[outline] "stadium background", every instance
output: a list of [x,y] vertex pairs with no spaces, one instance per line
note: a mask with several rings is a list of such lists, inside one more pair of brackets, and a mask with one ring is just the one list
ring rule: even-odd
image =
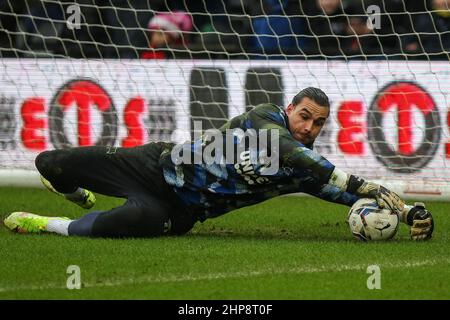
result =
[[[448,297],[448,271],[449,255],[444,249],[448,244],[449,224],[446,214],[450,192],[448,163],[450,159],[448,100],[450,31],[450,7],[446,0],[310,1],[274,0],[170,1],[94,0],[72,1],[6,1],[0,3],[0,186],[0,215],[19,210],[76,217],[84,213],[39,190],[17,187],[38,187],[39,179],[32,160],[43,150],[97,144],[129,147],[156,140],[182,141],[191,137],[193,120],[202,121],[203,129],[220,126],[227,119],[265,101],[285,106],[300,89],[307,86],[320,87],[329,95],[332,103],[330,120],[317,142],[317,150],[342,169],[381,182],[409,200],[436,200],[429,205],[439,221],[439,232],[425,254],[425,246],[408,243],[407,229],[401,229],[396,242],[371,247],[369,254],[351,240],[345,221],[346,208],[323,203],[312,199],[286,197],[271,201],[258,208],[252,207],[197,227],[184,239],[120,242],[122,257],[103,254],[101,248],[113,248],[113,244],[100,240],[60,239],[50,236],[39,240],[34,237],[20,238],[2,231],[2,254],[7,262],[0,278],[0,296],[7,298],[23,297],[230,298],[316,298],[355,297],[355,292],[366,298],[395,297],[401,292],[420,297]],[[378,263],[392,274],[390,289],[374,294],[365,287],[365,265]],[[65,268],[73,256],[87,273],[81,293],[65,291]],[[190,260],[180,248],[194,248],[204,243],[233,260],[244,259],[234,266],[206,249]],[[428,268],[441,274],[419,291],[407,280]],[[157,30],[173,35],[161,45],[150,47],[151,33]],[[36,246],[45,244],[54,249],[41,256],[34,255],[30,238]],[[118,204],[117,200],[100,197],[98,207],[106,209]],[[142,265],[128,257],[140,250],[149,254]],[[162,282],[169,288],[150,293],[143,289]],[[106,263],[94,262],[89,254],[80,251],[90,248]],[[155,260],[153,251],[162,254],[160,245],[171,249],[171,253]],[[179,267],[162,268],[177,254]],[[411,273],[392,279],[405,264]],[[26,265],[33,265],[38,277],[29,277]],[[205,277],[194,272],[199,267],[211,269]],[[213,289],[215,281],[225,283],[222,291]],[[81,250],[74,255],[66,252],[74,245]],[[24,262],[20,253],[10,248],[31,254]],[[57,277],[42,274],[43,269],[50,269]],[[345,280],[332,281],[343,272]],[[283,286],[292,290],[280,295]],[[119,288],[131,288],[125,295]],[[316,289],[326,282],[330,287]],[[241,258],[253,250],[249,259]]]

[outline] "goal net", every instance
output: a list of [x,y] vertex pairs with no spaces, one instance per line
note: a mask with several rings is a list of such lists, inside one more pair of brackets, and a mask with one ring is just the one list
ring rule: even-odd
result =
[[405,197],[421,199],[445,199],[450,195],[450,154],[448,106],[450,69],[448,54],[450,46],[450,9],[446,1],[400,1],[278,0],[162,1],[98,0],[62,1],[4,0],[0,6],[0,185],[38,185],[38,175],[33,163],[36,155],[45,150],[93,145],[130,147],[158,140],[182,142],[193,137],[194,121],[200,121],[203,130],[220,126],[228,119],[248,110],[260,103],[269,102],[286,107],[295,94],[305,87],[319,87],[327,93],[331,102],[330,117],[315,144],[315,149],[342,170],[383,183]]

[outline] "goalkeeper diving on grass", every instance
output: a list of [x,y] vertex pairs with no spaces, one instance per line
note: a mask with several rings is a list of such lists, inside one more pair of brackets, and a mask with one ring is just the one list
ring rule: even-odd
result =
[[96,146],[46,151],[38,155],[35,162],[43,183],[49,190],[86,209],[91,209],[95,204],[95,197],[93,192],[126,199],[123,205],[107,211],[92,211],[76,220],[60,217],[47,217],[25,212],[12,212],[3,222],[9,230],[21,233],[40,233],[49,232],[69,236],[105,237],[112,238],[135,237],[152,237],[184,234],[190,231],[197,222],[220,216],[235,209],[255,204],[280,195],[301,192],[335,203],[351,206],[360,198],[374,198],[380,207],[390,209],[398,214],[401,221],[411,226],[410,233],[413,240],[431,239],[434,225],[431,213],[421,206],[409,206],[396,194],[384,187],[341,170],[313,150],[313,144],[330,115],[330,105],[327,95],[318,88],[309,87],[300,91],[286,108],[269,103],[259,105],[247,112],[233,118],[216,131],[208,130],[200,136],[180,144],[164,142],[154,142],[132,148]]

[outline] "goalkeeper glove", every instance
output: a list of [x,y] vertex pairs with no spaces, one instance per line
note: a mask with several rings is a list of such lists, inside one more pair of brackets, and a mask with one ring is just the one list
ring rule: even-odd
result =
[[382,186],[372,182],[366,181],[362,179],[355,176],[351,175],[349,179],[348,186],[347,190],[354,190],[354,194],[361,197],[375,198],[380,208],[387,208],[392,210],[398,214],[402,213],[405,203],[397,194]]
[[395,193],[382,186],[372,182],[366,181],[363,179],[353,175],[349,175],[335,167],[329,179],[328,183],[341,189],[342,190],[360,197],[375,198],[379,207],[391,209],[393,211],[398,214],[402,213],[405,205],[404,201]]
[[416,240],[426,240],[431,239],[434,228],[434,223],[433,218],[430,212],[425,209],[425,205],[419,202],[415,202],[414,207],[409,206],[405,206],[405,209],[402,213],[402,220],[410,226],[410,233],[411,239]]

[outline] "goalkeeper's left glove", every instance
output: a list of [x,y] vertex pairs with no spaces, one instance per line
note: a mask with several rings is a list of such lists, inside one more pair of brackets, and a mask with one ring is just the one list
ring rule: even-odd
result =
[[425,205],[419,202],[415,202],[414,207],[409,206],[405,206],[405,209],[402,213],[402,220],[410,226],[410,233],[411,239],[416,240],[428,240],[432,238],[432,234],[434,229],[434,223],[433,218],[430,212],[425,209]]

